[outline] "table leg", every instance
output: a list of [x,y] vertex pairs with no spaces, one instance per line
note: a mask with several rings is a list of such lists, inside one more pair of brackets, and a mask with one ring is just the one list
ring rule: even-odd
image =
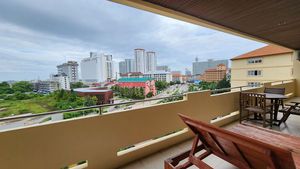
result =
[[279,99],[273,99],[275,100],[274,105],[274,120],[277,121],[278,121],[277,118],[279,107]]

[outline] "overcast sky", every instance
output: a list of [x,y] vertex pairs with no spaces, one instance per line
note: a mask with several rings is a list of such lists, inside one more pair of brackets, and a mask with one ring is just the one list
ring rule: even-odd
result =
[[0,2],[0,81],[9,80],[16,80],[47,79],[50,73],[56,73],[56,65],[62,63],[66,60],[75,60],[80,62],[81,58],[88,57],[90,51],[102,52],[113,55],[114,60],[117,62],[125,58],[133,58],[133,48],[141,48],[157,52],[158,61],[158,65],[169,65],[172,70],[183,70],[187,68],[191,69],[192,62],[197,55],[200,60],[215,59],[228,59],[248,51],[264,46],[264,44],[187,23],[111,2],[103,0],[9,0],[4,0]]

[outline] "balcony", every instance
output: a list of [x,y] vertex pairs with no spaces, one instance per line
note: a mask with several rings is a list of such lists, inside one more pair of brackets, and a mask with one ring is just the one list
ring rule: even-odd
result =
[[[137,109],[118,112],[109,113],[97,116],[90,116],[84,117],[46,124],[41,124],[22,128],[3,131],[0,134],[0,145],[1,151],[0,162],[3,168],[26,168],[30,169],[41,168],[61,168],[75,164],[82,163],[89,166],[87,168],[116,168],[124,166],[124,168],[162,168],[164,159],[185,150],[189,146],[192,135],[177,115],[179,113],[185,114],[199,120],[219,126],[229,126],[237,123],[239,112],[239,94],[241,89],[237,88],[229,92],[218,94],[214,94],[210,91],[205,91],[189,93],[185,96],[183,100],[155,105]],[[266,83],[265,87],[285,87],[288,98],[296,99],[296,80],[289,80],[271,83]],[[278,130],[292,134],[300,135],[300,126],[297,124],[298,118],[291,117],[286,126],[282,125]],[[244,91],[262,92],[264,87],[243,89]],[[222,160],[211,157],[212,164],[218,165],[223,164]],[[146,157],[157,152],[159,153]]]
[[[230,92],[219,94],[214,94],[210,91],[188,93],[183,100],[131,110],[109,113],[97,116],[89,116],[57,122],[1,131],[0,136],[0,147],[1,151],[0,160],[1,168],[45,169],[62,168],[81,168],[86,167],[92,169],[122,168],[126,169],[143,168],[162,168],[164,159],[190,148],[192,135],[176,114],[181,113],[202,121],[227,128],[236,124],[239,116],[239,96],[241,89],[237,88]],[[190,0],[183,2],[188,4],[180,5],[181,0],[174,0],[174,4],[165,1],[151,0],[112,0],[114,1],[185,21],[256,40],[278,44],[296,50],[300,49],[299,28],[299,3],[294,0],[277,3],[269,1],[262,1],[260,6],[254,1],[236,1],[229,3]],[[244,89],[245,91],[262,92],[264,87],[285,87],[287,96],[291,99],[300,100],[300,62],[296,60],[299,51],[295,54],[293,69],[295,80],[267,83],[263,87]],[[299,117],[291,116],[286,124],[273,129],[293,135],[300,135]],[[231,165],[215,157],[208,157],[209,163],[217,168],[234,168]],[[198,5],[193,5],[187,3],[203,3]],[[273,11],[280,11],[280,15],[272,15],[277,13]]]

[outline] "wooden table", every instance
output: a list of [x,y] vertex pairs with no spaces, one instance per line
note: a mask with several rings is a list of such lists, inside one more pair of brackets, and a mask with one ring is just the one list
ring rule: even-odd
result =
[[287,99],[288,97],[284,95],[280,94],[263,93],[262,93],[263,94],[267,95],[266,96],[266,100],[267,99],[271,100],[271,103],[274,104],[274,121],[278,122],[277,115],[278,117],[279,104],[279,100]]

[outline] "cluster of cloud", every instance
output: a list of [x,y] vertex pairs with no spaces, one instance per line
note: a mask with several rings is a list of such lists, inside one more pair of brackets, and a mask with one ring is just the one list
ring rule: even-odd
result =
[[265,44],[255,42],[180,21],[125,6],[108,1],[98,0],[63,0],[59,1],[45,0],[11,0],[9,1],[0,1],[0,81],[5,80],[29,80],[39,78],[43,79],[48,78],[48,74],[56,72],[56,66],[66,60],[73,60],[80,61],[82,58],[87,57],[90,51],[97,51],[112,54],[116,62],[125,58],[133,58],[133,48],[144,48],[148,50],[156,51],[158,55],[158,63],[161,65],[168,65],[172,68],[182,70],[190,67],[193,60],[197,55],[201,60],[214,59],[227,59],[262,46]]

